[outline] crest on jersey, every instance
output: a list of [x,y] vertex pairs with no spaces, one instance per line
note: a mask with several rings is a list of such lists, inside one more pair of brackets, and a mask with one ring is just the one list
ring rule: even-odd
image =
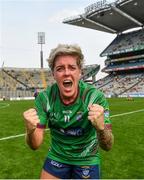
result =
[[83,114],[84,113],[80,111],[78,112],[77,113],[76,120],[79,121],[82,119]]

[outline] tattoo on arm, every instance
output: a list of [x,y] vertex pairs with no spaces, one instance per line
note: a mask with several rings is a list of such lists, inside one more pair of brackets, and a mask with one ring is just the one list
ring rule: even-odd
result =
[[100,147],[104,150],[109,151],[111,149],[114,142],[114,138],[111,130],[110,129],[106,129],[106,127],[104,130],[100,131],[97,132],[99,143]]

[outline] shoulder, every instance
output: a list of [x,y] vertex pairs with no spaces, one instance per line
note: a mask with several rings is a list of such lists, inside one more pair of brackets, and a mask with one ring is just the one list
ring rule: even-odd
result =
[[102,92],[95,87],[95,86],[85,82],[81,81],[79,83],[80,90],[83,92],[86,92],[88,94],[95,93],[95,95],[97,95],[102,96],[103,94],[103,92]]
[[82,96],[85,102],[89,104],[89,103],[93,103],[104,104],[106,103],[106,99],[104,93],[99,90],[93,85],[80,81],[80,88],[83,95]]
[[53,85],[49,86],[44,90],[40,91],[39,94],[40,96],[44,96],[46,93],[48,96],[51,95],[52,91],[54,93],[56,90],[57,92],[57,86],[55,82]]
[[48,111],[50,108],[51,104],[54,100],[54,96],[56,99],[56,95],[55,93],[56,89],[56,85],[54,83],[52,86],[46,87],[48,88],[44,90],[39,93],[35,100],[35,104],[37,108],[38,107],[40,109],[42,108],[45,112],[49,112]]
[[95,90],[95,86],[92,85],[85,82],[81,80],[79,82],[79,87],[81,91],[84,91],[86,89],[93,89],[94,88]]
[[34,99],[37,101],[44,101],[50,99],[52,91],[53,93],[55,88],[56,90],[55,86],[57,85],[53,84],[52,86],[49,86],[45,89],[39,92],[38,96]]

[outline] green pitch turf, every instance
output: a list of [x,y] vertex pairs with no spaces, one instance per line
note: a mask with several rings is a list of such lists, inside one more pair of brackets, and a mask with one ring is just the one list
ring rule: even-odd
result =
[[[113,99],[108,99],[110,106],[110,110],[113,129],[113,133],[115,137],[115,143],[111,151],[107,152],[100,150],[101,154],[102,164],[101,162],[102,174],[102,179],[144,179],[144,98],[135,98],[134,101],[128,101],[124,98],[115,98]],[[38,179],[39,177],[42,166],[47,153],[50,141],[49,131],[46,131],[46,134],[43,145],[37,150],[35,151],[32,150],[26,145],[24,137],[25,130],[24,125],[22,114],[25,110],[33,106],[33,101],[4,101],[0,103],[0,179]],[[16,135],[20,135],[20,136],[8,139],[5,139],[5,137],[10,137]],[[129,114],[122,114],[129,112],[133,112]],[[119,116],[113,116],[117,114]]]

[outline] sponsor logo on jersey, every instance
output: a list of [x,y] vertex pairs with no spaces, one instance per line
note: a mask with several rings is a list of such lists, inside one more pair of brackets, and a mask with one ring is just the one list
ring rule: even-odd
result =
[[63,129],[61,127],[60,132],[61,132],[65,135],[72,136],[82,136],[84,132],[84,129],[80,127],[76,127],[78,128]]
[[65,114],[71,114],[73,112],[70,110],[63,110],[62,113]]

